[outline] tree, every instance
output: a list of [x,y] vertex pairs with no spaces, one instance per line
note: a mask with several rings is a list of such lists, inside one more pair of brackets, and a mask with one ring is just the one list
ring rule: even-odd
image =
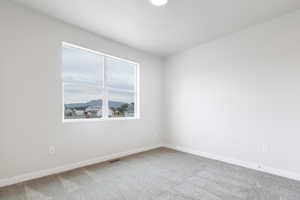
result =
[[125,103],[127,104],[123,104],[122,103],[121,108],[123,112],[123,113],[128,110],[129,104]]

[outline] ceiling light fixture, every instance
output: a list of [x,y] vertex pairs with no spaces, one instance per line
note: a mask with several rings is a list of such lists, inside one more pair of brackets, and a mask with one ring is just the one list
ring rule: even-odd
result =
[[151,4],[153,4],[155,6],[163,6],[167,4],[168,2],[168,0],[150,0]]

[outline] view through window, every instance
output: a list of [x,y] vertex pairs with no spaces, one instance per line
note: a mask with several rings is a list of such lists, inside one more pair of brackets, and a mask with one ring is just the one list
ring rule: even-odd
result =
[[64,107],[64,120],[92,119],[125,118],[137,118],[137,78],[138,64],[99,53],[69,44],[63,43],[62,50],[63,77]]

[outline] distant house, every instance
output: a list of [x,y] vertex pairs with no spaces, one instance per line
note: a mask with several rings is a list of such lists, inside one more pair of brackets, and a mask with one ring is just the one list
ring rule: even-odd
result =
[[98,110],[96,115],[98,116],[96,117],[102,117],[102,109],[101,109],[99,110]]
[[87,115],[90,116],[101,117],[102,115],[102,107],[100,106],[90,106],[85,109],[85,113],[89,114]]
[[74,109],[75,115],[78,116],[82,116],[86,113],[83,112],[85,111],[79,110]]
[[68,116],[73,116],[73,110],[71,109],[66,109],[65,111],[65,115]]

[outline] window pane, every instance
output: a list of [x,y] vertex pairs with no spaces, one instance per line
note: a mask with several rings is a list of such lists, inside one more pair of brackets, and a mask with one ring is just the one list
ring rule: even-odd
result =
[[123,92],[110,90],[109,93],[108,101],[109,109],[109,117],[134,117],[135,115],[135,93],[133,93]]
[[69,82],[85,84],[94,84],[101,85],[102,87],[103,67],[103,57],[99,55],[86,51],[77,48],[67,47],[63,47],[62,49],[63,67],[63,78],[65,82]]
[[103,103],[102,96],[102,92],[100,88],[91,87],[87,87],[78,85],[64,85],[64,118],[67,119],[71,119],[94,118],[102,118],[102,101]]
[[135,87],[136,75],[135,70],[136,72],[136,64],[134,64],[127,62],[107,57],[106,60],[106,70],[107,82],[107,86],[111,88],[116,88],[121,89],[130,90],[134,91]]

